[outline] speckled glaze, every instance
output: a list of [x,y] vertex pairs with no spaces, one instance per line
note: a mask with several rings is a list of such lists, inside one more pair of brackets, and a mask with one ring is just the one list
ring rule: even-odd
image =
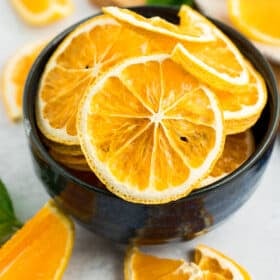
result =
[[[35,100],[41,75],[48,60],[53,52],[61,41],[77,24],[69,28],[55,38],[42,52],[31,69],[25,88],[24,103],[24,120],[26,131],[33,160],[35,173],[40,178],[48,192],[60,206],[73,216],[80,224],[97,234],[117,242],[126,243],[133,241],[142,244],[153,244],[174,241],[191,239],[212,229],[226,219],[245,203],[257,188],[258,182],[266,168],[274,144],[279,118],[279,100],[276,83],[271,69],[266,61],[258,51],[241,35],[229,27],[217,21],[211,20],[232,39],[244,54],[254,65],[265,78],[269,93],[268,102],[258,122],[253,128],[256,144],[256,151],[242,166],[230,175],[219,181],[205,188],[192,192],[189,196],[170,203],[159,205],[151,205],[135,204],[122,200],[106,190],[94,175],[84,174],[71,172],[53,160],[48,153],[47,149],[43,144],[35,120]],[[173,22],[178,22],[177,9],[169,7],[138,7],[133,9],[146,16],[161,16]]]

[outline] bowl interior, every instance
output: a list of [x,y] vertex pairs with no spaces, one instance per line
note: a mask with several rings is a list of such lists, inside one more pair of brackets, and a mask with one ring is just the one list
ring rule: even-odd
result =
[[[240,50],[252,63],[265,79],[269,93],[268,102],[260,118],[253,128],[253,132],[256,143],[256,150],[252,156],[238,169],[228,176],[202,189],[193,191],[189,196],[183,199],[196,195],[203,192],[208,192],[218,187],[222,187],[223,184],[244,172],[257,161],[260,160],[264,152],[271,146],[276,134],[279,120],[279,98],[277,92],[277,87],[273,73],[268,63],[255,47],[239,33],[226,25],[216,20],[211,19],[216,25],[230,37]],[[35,115],[35,101],[42,73],[49,58],[66,35],[82,22],[88,20],[86,19],[70,27],[53,39],[41,53],[35,62],[30,72],[25,86],[24,105],[24,113],[25,125],[27,133],[48,163],[58,169],[62,174],[82,187],[106,194],[110,196],[115,196],[105,189],[100,188],[90,184],[78,178],[64,168],[51,158],[41,139],[40,132],[36,124]],[[178,23],[179,20],[177,16],[178,9],[173,7],[163,7],[144,6],[142,7],[134,7],[133,10],[147,17],[156,16],[160,16],[174,23]]]

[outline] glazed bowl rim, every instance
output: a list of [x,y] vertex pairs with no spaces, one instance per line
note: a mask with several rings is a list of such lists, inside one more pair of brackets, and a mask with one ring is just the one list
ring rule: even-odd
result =
[[[217,27],[228,30],[224,33],[230,32],[229,37],[233,34],[239,40],[249,49],[254,51],[254,56],[258,58],[258,64],[262,63],[265,66],[268,73],[267,77],[264,77],[265,81],[270,80],[271,88],[268,92],[272,101],[276,101],[272,105],[273,110],[270,110],[270,122],[266,134],[263,138],[261,143],[248,160],[233,172],[219,180],[201,189],[194,190],[186,196],[170,203],[178,201],[189,200],[199,195],[208,193],[218,188],[222,188],[229,182],[251,168],[256,162],[262,158],[264,154],[271,146],[276,136],[280,115],[280,99],[278,95],[277,84],[272,69],[262,54],[255,48],[251,42],[238,32],[226,24],[210,17],[206,17],[210,19]],[[122,200],[123,199],[115,195],[108,190],[94,186],[78,178],[53,159],[49,154],[40,137],[39,129],[36,124],[35,110],[28,102],[29,89],[33,76],[41,62],[45,57],[49,50],[60,43],[65,37],[79,25],[89,19],[101,14],[102,13],[96,13],[73,24],[53,38],[41,52],[34,63],[30,71],[25,84],[23,105],[24,117],[24,122],[26,134],[30,136],[47,163],[58,171],[63,176],[74,182],[81,187],[96,192]],[[131,7],[132,10],[145,9],[149,9],[154,11],[158,10],[176,12],[178,11],[178,7],[174,7],[166,5],[162,5],[160,6],[141,6]],[[153,204],[156,205],[165,205],[163,204]]]

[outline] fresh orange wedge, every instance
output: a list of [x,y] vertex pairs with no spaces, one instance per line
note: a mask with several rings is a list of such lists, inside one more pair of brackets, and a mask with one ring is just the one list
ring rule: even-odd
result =
[[24,21],[32,25],[40,26],[49,24],[71,14],[73,10],[73,5],[71,0],[42,0],[38,1],[30,0],[12,0],[11,2],[18,13]]
[[79,145],[76,127],[76,116],[79,103],[89,85],[93,84],[97,77],[125,58],[139,55],[143,55],[149,52],[149,44],[144,36],[137,34],[119,23],[114,19],[106,15],[101,15],[89,20],[82,24],[65,38],[50,59],[43,74],[37,99],[37,122],[40,129],[46,137],[56,142],[71,145]]
[[33,63],[42,49],[46,43],[41,41],[26,45],[20,49],[17,53],[8,60],[5,66],[2,77],[2,93],[4,102],[8,115],[12,121],[16,121],[22,119],[22,106],[23,92],[26,78]]
[[280,21],[280,2],[277,0],[262,1],[262,0],[249,1],[239,0],[228,0],[228,12],[231,20],[234,26],[251,39],[255,40],[271,45],[280,45],[280,31],[279,27]]
[[192,263],[188,263],[181,259],[171,259],[161,258],[154,256],[142,253],[137,248],[133,248],[128,251],[125,259],[124,266],[124,280],[184,280],[203,280],[203,273],[196,265]]
[[203,180],[198,188],[200,188],[212,183],[231,173],[238,168],[241,164],[245,162],[253,152],[255,147],[254,138],[252,132],[248,130],[244,132],[239,134],[229,135],[226,138],[224,149],[222,155],[216,163],[209,176]]
[[[198,245],[195,250],[195,262],[200,268],[204,272],[206,280],[222,279],[225,280],[250,280],[252,279],[248,272],[242,267],[233,260],[216,250],[205,245]],[[219,277],[215,278],[217,274]]]
[[70,257],[72,251],[74,235],[74,230],[72,222],[55,206],[53,202],[49,202],[30,220],[6,243],[0,248],[0,280],[7,280],[24,279],[57,280],[61,279]]
[[162,203],[177,199],[186,195],[197,185],[199,181],[208,174],[223,150],[224,140],[224,130],[222,113],[214,93],[170,59],[169,55],[163,54],[128,59],[106,73],[89,89],[81,102],[78,115],[77,125],[81,146],[91,168],[108,189],[117,195],[129,201],[149,204]]
[[159,17],[149,19],[144,17],[137,13],[127,9],[111,6],[113,7],[105,7],[101,10],[106,14],[110,15],[118,20],[131,26],[145,30],[151,32],[169,37],[169,40],[179,40],[191,42],[207,42],[211,41],[215,39],[208,25],[204,24],[203,25],[196,21],[196,19],[192,20],[190,24],[182,29],[177,25],[171,23]]

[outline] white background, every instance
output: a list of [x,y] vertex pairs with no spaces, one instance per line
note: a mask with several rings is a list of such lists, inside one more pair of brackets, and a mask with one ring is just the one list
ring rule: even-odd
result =
[[[167,257],[179,257],[186,258],[188,252],[198,243],[204,243],[220,250],[237,260],[248,269],[255,280],[279,280],[280,254],[280,146],[278,139],[269,165],[257,190],[248,202],[234,215],[225,223],[214,231],[189,242],[150,247],[145,249],[153,253]],[[16,212],[22,221],[32,216],[49,198],[42,186],[41,182],[36,177],[33,170],[22,124],[13,124],[7,118],[1,101],[0,110],[0,177],[7,185],[13,200]],[[112,243],[86,231],[77,226],[73,255],[64,277],[65,280],[110,279],[123,279],[122,271],[123,247]],[[66,19],[47,27],[39,28],[30,27],[24,24],[17,16],[7,0],[1,0],[0,9],[0,68],[2,68],[5,61],[19,48],[26,43],[39,39],[47,38],[55,34],[71,24],[98,11],[95,7],[86,0],[75,0],[76,8],[74,14]]]

